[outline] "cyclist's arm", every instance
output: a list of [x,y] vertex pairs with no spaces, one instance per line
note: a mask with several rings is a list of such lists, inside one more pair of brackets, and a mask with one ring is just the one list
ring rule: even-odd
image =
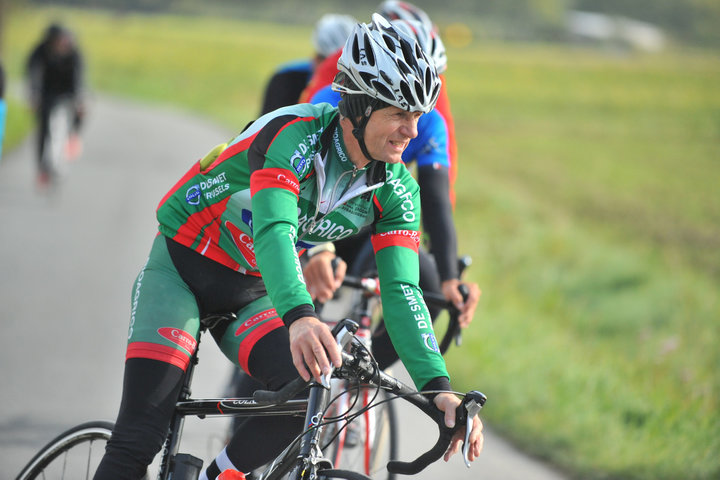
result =
[[[347,268],[347,264],[335,254],[334,245],[331,243],[326,243],[309,250],[308,253],[309,258],[304,267],[303,272],[306,282],[308,291],[311,295],[312,299],[321,303],[325,303],[333,297],[334,293],[342,284]],[[322,248],[313,252],[312,251],[316,248]],[[333,268],[334,261],[337,265]]]
[[[253,194],[253,218],[256,260],[265,281],[268,293],[278,313],[289,328],[290,346],[293,362],[300,375],[307,381],[312,376],[317,382],[321,380],[320,375],[329,373],[329,366],[331,362],[336,366],[341,366],[340,352],[328,326],[319,320],[312,305],[312,300],[306,288],[301,266],[295,247],[297,239],[297,199],[295,192],[275,187],[261,189]],[[257,188],[257,184],[267,180],[266,173],[261,170],[254,173],[255,179],[251,178],[251,188]],[[269,169],[275,171],[270,175],[276,178],[281,175],[287,178],[290,174],[288,170],[283,173],[277,173],[277,169]]]
[[452,160],[449,149],[449,126],[437,109],[421,118],[418,128],[418,137],[411,142],[411,148],[404,152],[418,163],[417,176],[420,187],[423,210],[423,226],[430,239],[430,251],[435,259],[442,285],[442,292],[445,298],[456,306],[461,311],[458,319],[461,327],[467,327],[471,322],[481,291],[475,283],[465,283],[469,294],[465,302],[459,288],[461,284],[457,262],[457,236],[453,216],[449,171],[449,165]]
[[254,254],[272,303],[287,327],[301,317],[316,317],[311,298],[307,291],[296,247],[298,236],[298,200],[301,178],[309,174],[308,168],[298,173],[288,160],[308,133],[321,126],[314,119],[314,111],[311,115],[299,116],[292,114],[282,115],[275,118],[257,133],[248,149],[248,163],[251,169],[250,184]]
[[[320,322],[314,310],[311,298],[306,288],[301,266],[295,246],[298,239],[298,197],[301,178],[293,168],[288,168],[287,158],[291,157],[296,146],[307,132],[301,130],[296,134],[292,129],[283,127],[296,120],[288,118],[286,125],[281,118],[275,125],[276,129],[268,128],[268,132],[260,132],[249,149],[248,163],[255,166],[250,178],[254,249],[258,267],[262,275],[270,298],[276,310],[289,329],[291,351],[294,364],[302,377],[308,380],[311,374],[319,382],[321,372],[327,372],[330,362],[338,366],[341,362],[340,353],[327,325]],[[305,121],[312,122],[311,117],[304,117]]]
[[418,126],[418,136],[413,140],[403,156],[406,161],[415,160],[417,164],[417,175],[421,198],[423,226],[430,240],[430,250],[436,261],[441,281],[459,278],[457,263],[457,239],[450,196],[448,134],[448,128],[443,118],[436,109],[420,118]]
[[430,316],[419,288],[419,265],[417,252],[419,244],[419,188],[402,164],[387,168],[393,177],[387,187],[378,191],[374,199],[379,216],[372,238],[377,263],[386,328],[394,346],[418,389],[449,389],[449,376],[435,338]]
[[449,179],[447,167],[441,166],[425,165],[418,168],[418,179],[421,195],[423,227],[430,240],[430,251],[436,262],[441,281],[459,278],[457,262],[457,236],[449,194]]
[[316,317],[310,296],[305,287],[305,283],[295,245],[297,238],[297,196],[299,189],[298,180],[291,169],[271,168],[262,168],[254,172],[251,177],[251,184],[254,248],[258,267],[263,277],[270,299],[286,325],[302,317]]

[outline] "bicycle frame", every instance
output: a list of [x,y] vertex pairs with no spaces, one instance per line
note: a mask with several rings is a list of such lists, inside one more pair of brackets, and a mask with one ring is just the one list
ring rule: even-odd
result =
[[[332,330],[342,354],[342,366],[322,378],[322,383],[309,383],[298,377],[287,384],[279,392],[255,391],[253,398],[191,399],[190,386],[197,359],[197,349],[188,370],[161,456],[159,479],[168,479],[174,459],[177,465],[171,476],[175,480],[194,480],[198,475],[200,461],[190,455],[177,453],[185,416],[192,415],[202,417],[210,415],[234,415],[247,416],[270,415],[305,415],[305,430],[259,475],[252,473],[252,480],[321,480],[336,479],[371,480],[355,470],[340,470],[333,468],[332,462],[325,458],[320,445],[322,430],[337,418],[324,418],[332,401],[330,397],[330,378],[337,378],[365,389],[385,390],[393,398],[403,398],[429,416],[438,425],[438,438],[435,446],[411,462],[389,461],[387,467],[389,472],[414,475],[441,457],[445,452],[454,434],[464,422],[467,427],[465,440],[467,444],[473,418],[485,402],[484,394],[475,391],[466,393],[463,408],[458,408],[455,427],[447,428],[444,422],[444,413],[438,410],[429,398],[379,369],[377,363],[359,340],[353,340],[358,325],[350,320],[343,320]],[[87,422],[64,432],[39,451],[23,470],[18,478],[27,479],[45,478],[46,467],[61,455],[64,461],[77,444],[82,446],[97,439],[107,441],[111,435],[112,424],[105,422]],[[79,454],[86,455],[82,471],[90,474],[90,455],[82,447]],[[291,400],[309,387],[308,400]],[[65,462],[60,462],[59,466],[65,472]],[[207,329],[209,324],[203,323],[201,330]],[[343,348],[352,343],[348,351]]]
[[232,398],[217,398],[195,399],[191,398],[191,385],[195,367],[198,363],[198,355],[201,337],[206,328],[203,324],[195,351],[188,366],[180,393],[171,422],[167,438],[162,450],[158,479],[166,479],[170,471],[171,460],[178,452],[184,424],[185,417],[192,416],[203,418],[210,416],[252,416],[305,415],[308,410],[308,400],[290,400],[284,403],[275,405],[265,405],[257,403],[252,397]]
[[[324,413],[330,400],[329,375],[327,379],[327,385],[311,384],[308,399],[289,400],[272,404],[260,404],[253,397],[196,399],[191,398],[191,385],[195,367],[198,363],[200,337],[215,318],[203,320],[197,345],[186,372],[178,401],[171,422],[168,435],[162,450],[158,478],[165,480],[170,472],[172,458],[178,453],[185,417],[192,416],[203,418],[210,416],[271,416],[286,415],[305,416],[305,429],[298,443],[294,442],[279,455],[267,470],[256,480],[272,480],[279,479],[295,466],[297,473],[290,477],[300,479],[303,471],[308,468],[316,469],[332,467],[332,463],[323,459],[320,447],[320,438]],[[347,336],[345,342],[349,341],[351,337]]]

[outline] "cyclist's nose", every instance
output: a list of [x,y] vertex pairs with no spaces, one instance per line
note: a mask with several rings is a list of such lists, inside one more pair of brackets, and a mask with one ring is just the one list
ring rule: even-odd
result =
[[401,133],[406,136],[412,139],[413,138],[417,137],[418,133],[417,127],[418,119],[414,118],[410,118],[404,122],[404,123],[401,127]]

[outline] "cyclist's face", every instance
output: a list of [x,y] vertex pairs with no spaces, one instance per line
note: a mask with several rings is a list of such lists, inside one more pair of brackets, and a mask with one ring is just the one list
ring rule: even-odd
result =
[[418,135],[417,126],[421,112],[408,112],[394,106],[389,106],[373,112],[366,126],[365,133],[365,142],[369,152],[374,159],[389,163],[398,163],[403,161],[401,155],[411,140]]

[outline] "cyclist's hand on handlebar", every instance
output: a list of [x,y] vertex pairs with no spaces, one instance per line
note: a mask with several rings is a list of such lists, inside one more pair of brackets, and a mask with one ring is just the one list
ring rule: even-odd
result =
[[341,367],[342,359],[339,347],[328,326],[315,317],[302,317],[292,323],[289,329],[290,347],[294,365],[303,379],[309,381],[312,376],[317,382],[321,383],[321,375],[330,373],[331,362],[336,367]]
[[[445,413],[445,423],[447,427],[452,428],[455,424],[455,416],[456,408],[461,405],[461,400],[453,394],[449,393],[440,393],[435,397],[434,402],[437,407]],[[468,460],[473,461],[479,456],[483,446],[484,438],[482,433],[483,427],[481,420],[476,415],[473,419],[472,431],[469,437],[470,447],[468,453]],[[444,456],[444,461],[448,461],[451,457],[461,449],[465,436],[466,426],[454,433],[452,440],[448,449]]]
[[[481,290],[476,283],[462,282],[457,279],[451,279],[442,282],[442,292],[446,299],[454,305],[459,310],[460,314],[458,318],[458,322],[461,328],[466,328],[472,321],[477,304],[481,294]],[[463,298],[459,289],[460,285],[465,285],[468,290],[468,299],[463,303]]]
[[[334,293],[341,285],[346,273],[347,265],[344,261],[331,252],[321,252],[309,259],[303,271],[304,276],[306,281],[307,289],[313,300],[322,303],[329,301],[333,297]],[[338,261],[334,272],[332,262],[336,257]]]

